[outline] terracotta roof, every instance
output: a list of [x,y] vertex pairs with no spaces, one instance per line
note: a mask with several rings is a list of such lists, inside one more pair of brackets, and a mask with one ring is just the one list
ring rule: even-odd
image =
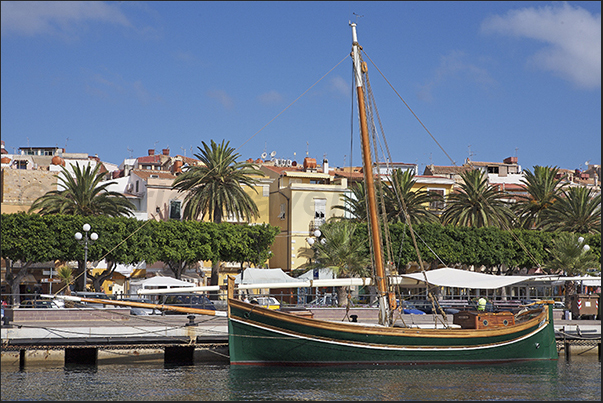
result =
[[142,179],[147,180],[149,179],[151,175],[156,175],[160,179],[175,179],[176,177],[177,176],[168,171],[148,170],[143,170],[137,169],[130,171],[140,177]]
[[263,167],[279,174],[282,175],[286,172],[304,172],[304,171],[303,167],[299,166],[289,166],[285,167],[268,165],[263,165]]
[[152,156],[148,156],[138,157],[137,159],[139,163],[160,163],[161,161],[161,156],[163,155],[154,155]]
[[336,170],[334,171],[333,172],[335,177],[341,177],[346,178],[351,181],[361,181],[365,178],[363,172],[352,172],[340,170]]
[[526,187],[522,185],[518,184],[510,183],[493,183],[492,185],[500,190],[509,191],[526,191]]
[[467,166],[438,166],[430,165],[426,166],[424,175],[428,175],[430,172],[432,175],[445,174],[459,174],[472,169],[471,167]]

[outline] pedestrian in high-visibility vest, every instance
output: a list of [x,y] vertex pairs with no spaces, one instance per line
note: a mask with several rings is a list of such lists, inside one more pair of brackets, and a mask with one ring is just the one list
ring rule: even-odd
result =
[[478,300],[478,308],[477,306],[478,311],[485,311],[487,302],[487,300],[483,297]]

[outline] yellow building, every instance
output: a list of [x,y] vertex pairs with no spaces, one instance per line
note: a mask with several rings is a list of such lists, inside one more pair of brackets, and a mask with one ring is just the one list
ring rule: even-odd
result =
[[270,206],[269,210],[270,224],[282,228],[271,249],[274,255],[269,262],[269,268],[280,268],[287,273],[309,262],[307,258],[299,256],[309,249],[306,239],[331,216],[342,216],[342,211],[331,207],[341,204],[341,197],[347,188],[347,178],[336,178],[329,170],[327,160],[323,161],[322,168],[318,170],[315,159],[306,157],[302,166],[286,164],[278,165],[262,165],[261,169],[272,181],[270,188]]

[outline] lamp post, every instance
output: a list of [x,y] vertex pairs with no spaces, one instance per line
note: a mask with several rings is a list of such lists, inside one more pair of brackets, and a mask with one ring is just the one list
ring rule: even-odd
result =
[[[75,238],[79,243],[84,245],[84,280],[83,291],[86,291],[87,279],[87,269],[88,247],[88,241],[89,243],[88,233],[92,227],[87,223],[85,223],[82,228],[84,232],[84,236],[82,236],[82,233],[78,232],[75,233]],[[90,241],[96,241],[99,235],[94,232],[90,234]]]

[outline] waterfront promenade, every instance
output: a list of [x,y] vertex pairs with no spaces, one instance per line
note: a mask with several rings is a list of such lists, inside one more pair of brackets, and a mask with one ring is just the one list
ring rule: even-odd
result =
[[[181,314],[167,315],[131,316],[128,308],[120,308],[121,315],[106,317],[98,314],[94,320],[85,319],[77,320],[15,320],[2,327],[2,363],[29,362],[37,360],[62,360],[68,350],[94,349],[97,353],[98,362],[108,359],[127,356],[134,360],[152,356],[161,357],[170,349],[187,349],[194,353],[194,361],[228,361],[228,326],[226,317]],[[563,320],[559,311],[554,318],[560,356],[565,354],[566,349],[570,349],[570,354],[600,354],[600,343],[601,327],[600,320]],[[353,320],[352,315],[356,315],[359,322],[378,323],[378,310],[374,308],[353,308],[346,314],[345,308],[309,308],[303,311],[317,319],[341,321]],[[404,315],[397,321],[408,326],[434,326],[434,315]]]

